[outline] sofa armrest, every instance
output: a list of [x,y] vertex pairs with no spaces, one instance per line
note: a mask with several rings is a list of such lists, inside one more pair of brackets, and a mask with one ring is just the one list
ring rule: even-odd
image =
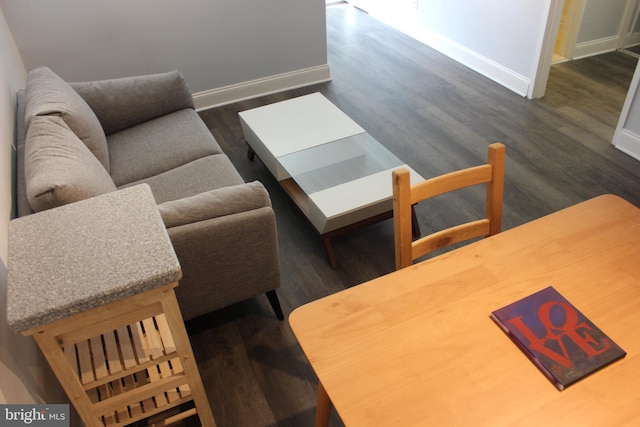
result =
[[270,198],[267,191],[259,181],[228,187],[224,187],[184,198],[159,204],[158,208],[167,228],[180,226],[242,212],[271,206]]
[[275,217],[267,192],[259,181],[216,190],[180,200],[160,204],[159,208],[166,225],[168,233],[184,274],[176,292],[183,317],[187,320],[276,289],[281,285],[281,274]]
[[106,135],[108,135],[158,117],[186,108],[194,108],[192,95],[181,73],[176,70],[166,73],[87,82],[74,82],[70,84],[90,106],[98,118]]

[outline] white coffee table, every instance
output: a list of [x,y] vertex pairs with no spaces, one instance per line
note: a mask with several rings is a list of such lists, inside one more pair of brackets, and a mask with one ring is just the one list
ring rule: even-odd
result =
[[391,153],[337,107],[319,93],[299,97],[245,111],[239,113],[242,129],[249,148],[249,159],[257,155],[317,230],[323,238],[327,255],[332,266],[338,267],[331,242],[331,238],[360,227],[387,219],[392,217],[392,194],[391,171],[399,167],[405,167],[411,171],[412,183],[421,182],[423,178]]

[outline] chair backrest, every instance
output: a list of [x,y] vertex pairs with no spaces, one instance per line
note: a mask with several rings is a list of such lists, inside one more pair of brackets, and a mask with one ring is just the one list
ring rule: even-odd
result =
[[[393,205],[396,269],[400,269],[412,265],[414,260],[434,250],[473,238],[484,237],[499,233],[501,228],[504,181],[505,146],[501,143],[492,143],[488,149],[488,163],[486,164],[457,171],[429,179],[411,186],[408,169],[401,168],[393,171]],[[420,238],[413,242],[412,227],[412,206],[422,201],[445,193],[480,184],[486,184],[486,218],[455,226]]]

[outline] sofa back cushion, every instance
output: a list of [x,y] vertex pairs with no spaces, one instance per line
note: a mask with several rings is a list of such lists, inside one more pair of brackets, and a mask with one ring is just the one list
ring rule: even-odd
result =
[[182,74],[176,70],[170,72],[87,82],[73,82],[69,84],[81,95],[98,117],[106,135],[110,135],[137,125],[186,108],[194,109],[194,102],[190,91]]
[[94,112],[79,94],[68,84],[47,67],[42,66],[29,72],[26,87],[26,103],[25,125],[28,129],[34,117],[41,116],[60,116],[68,126],[80,139],[100,162],[108,173],[110,169],[108,148],[105,134],[99,121]]
[[210,155],[222,154],[222,151],[211,133],[195,111],[190,109],[183,109],[178,111],[107,136],[112,166],[110,174],[116,185],[121,186],[160,174]]
[[25,173],[27,198],[33,210],[37,212],[99,195],[116,190],[115,185],[104,167],[61,117],[54,115],[50,116],[36,116],[32,118],[27,132],[25,148]]

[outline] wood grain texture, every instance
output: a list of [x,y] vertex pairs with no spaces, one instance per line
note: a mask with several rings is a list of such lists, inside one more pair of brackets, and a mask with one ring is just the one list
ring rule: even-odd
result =
[[[237,113],[244,110],[316,91],[321,92],[396,155],[426,178],[485,162],[487,145],[498,140],[507,146],[503,223],[503,231],[600,194],[615,193],[640,206],[640,163],[615,149],[610,143],[638,59],[616,52],[552,67],[546,97],[533,101],[519,96],[437,52],[350,7],[340,6],[327,8],[328,59],[333,82],[254,99],[202,112],[201,116],[245,180],[261,180],[270,193],[277,220],[283,280],[278,293],[286,316],[303,304],[395,271],[393,225],[390,220],[351,233],[333,240],[340,267],[334,271],[327,262],[321,238],[259,160],[249,161]],[[265,296],[260,296],[187,323],[190,339],[216,422],[223,427],[297,427],[314,423],[318,382],[288,325],[276,319]],[[485,193],[467,192],[434,205],[419,206],[417,213],[424,233],[483,215]],[[330,426],[342,426],[342,421],[332,412]]]
[[[443,425],[470,426],[523,425],[628,425],[637,419],[637,401],[640,397],[635,377],[640,371],[640,344],[636,338],[640,323],[640,290],[638,286],[640,249],[640,209],[617,196],[603,195],[490,237],[447,254],[398,271],[298,308],[290,316],[291,325],[313,365],[326,392],[347,426],[420,426]],[[495,323],[489,317],[491,312],[540,290],[552,285],[628,353],[626,358],[586,378],[560,393]]]

